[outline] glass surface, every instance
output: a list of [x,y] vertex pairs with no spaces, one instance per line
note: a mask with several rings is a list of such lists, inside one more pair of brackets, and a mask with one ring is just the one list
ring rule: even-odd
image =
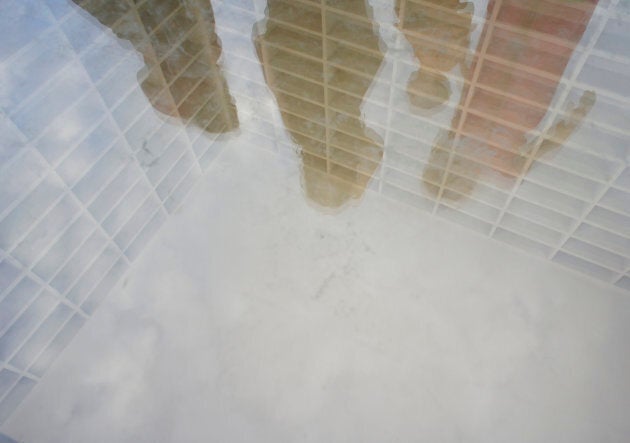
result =
[[288,186],[299,191],[311,209],[338,216],[363,206],[368,195],[379,195],[630,291],[630,8],[627,0],[2,0],[0,7],[0,353],[7,389],[0,397],[1,424],[136,260],[151,239],[226,151],[265,149],[297,169],[286,168]]

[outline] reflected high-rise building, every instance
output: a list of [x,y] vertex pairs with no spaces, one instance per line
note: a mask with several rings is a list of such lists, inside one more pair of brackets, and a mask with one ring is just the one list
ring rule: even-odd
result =
[[138,73],[138,80],[144,93],[155,109],[166,115],[182,119],[186,123],[193,124],[210,133],[223,133],[235,130],[239,124],[235,106],[220,66],[221,44],[215,30],[215,20],[210,0],[149,0],[138,6],[136,2],[124,0],[72,0],[115,33],[117,37],[129,41],[142,56],[146,66]]
[[320,2],[310,5],[282,0],[270,0],[267,5],[266,18],[255,26],[253,38],[264,72],[266,81],[277,101],[284,125],[292,140],[298,146],[303,165],[302,172],[303,187],[308,198],[323,208],[336,208],[351,200],[361,196],[380,163],[383,153],[383,140],[362,122],[361,106],[384,59],[378,31],[372,21],[372,7],[364,0],[327,0],[327,13]]
[[[441,8],[432,22],[429,15],[419,7],[416,19],[404,23],[404,29],[418,36],[424,43],[411,40],[422,69],[445,71],[460,65],[463,84],[460,100],[455,107],[450,129],[445,129],[437,136],[423,177],[429,191],[439,192],[445,200],[458,200],[474,192],[475,184],[483,174],[499,174],[501,180],[514,183],[530,166],[533,160],[549,154],[569,137],[594,104],[595,92],[586,91],[579,101],[563,109],[564,117],[548,126],[544,134],[539,134],[559,89],[560,81],[589,22],[598,1],[562,2],[553,5],[541,0],[523,2],[507,1],[489,1],[485,21],[478,23],[483,27],[476,48],[470,48],[466,29],[471,29],[471,6],[458,2],[430,0],[430,4]],[[425,96],[434,97],[429,107],[449,100],[450,92],[443,81],[422,81],[420,88]],[[448,46],[435,52],[431,47],[442,40]],[[452,54],[458,54],[472,61],[463,64]],[[398,5],[399,10],[411,2],[401,0]],[[422,57],[428,51],[441,57]],[[435,60],[442,60],[444,65],[438,68]]]

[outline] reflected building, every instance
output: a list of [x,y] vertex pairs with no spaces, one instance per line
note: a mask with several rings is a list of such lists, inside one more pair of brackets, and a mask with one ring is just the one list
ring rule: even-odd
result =
[[[465,82],[449,129],[443,129],[435,140],[423,178],[428,190],[445,200],[456,201],[473,193],[477,182],[484,175],[498,176],[496,180],[513,185],[521,175],[527,173],[532,161],[545,155],[549,155],[569,137],[595,103],[595,93],[587,90],[578,101],[563,111],[565,117],[549,125],[544,124],[560,87],[560,81],[597,5],[597,0],[553,4],[543,1],[515,2],[489,2],[483,27],[476,49],[468,51],[472,5],[455,1],[427,1],[440,7],[439,18],[431,17],[420,8],[415,15],[406,12],[402,30],[425,39],[427,50],[421,43],[410,40],[421,65],[420,74],[425,69],[450,70],[459,64]],[[428,104],[434,106],[448,100],[450,93],[438,73],[438,80],[422,80],[416,89],[434,100]],[[443,51],[432,49],[433,43],[446,43]],[[412,3],[402,0],[398,6],[399,10]],[[464,51],[469,52],[470,64],[462,64],[466,55]],[[417,80],[412,77],[409,88]],[[547,127],[544,134],[540,133],[542,127]],[[442,61],[440,68],[436,60]],[[424,56],[427,52],[434,57]]]
[[254,26],[253,38],[267,83],[277,102],[284,125],[293,142],[297,145],[301,156],[303,188],[309,200],[324,208],[337,208],[349,201],[360,197],[377,169],[383,156],[383,140],[363,122],[361,114],[361,107],[375,76],[379,71],[383,58],[378,30],[372,21],[372,7],[364,0],[327,0],[327,10],[318,2],[312,5],[300,2],[269,0],[265,19]]
[[[0,31],[0,180],[3,184],[0,202],[0,365],[0,427],[37,384],[76,334],[137,261],[156,234],[179,208],[206,170],[215,184],[223,184],[227,212],[244,208],[295,185],[292,174],[261,179],[259,159],[278,172],[285,162],[256,150],[287,142],[299,148],[305,193],[319,208],[338,208],[376,186],[381,195],[626,290],[630,290],[630,65],[628,56],[630,16],[627,1],[561,0],[252,0],[3,0],[0,7],[5,14]],[[395,224],[396,207],[376,204],[361,209],[362,221]],[[281,192],[286,215],[294,217],[294,193]],[[231,93],[249,110],[238,120]],[[414,224],[414,213],[402,209],[403,222]],[[390,27],[397,11],[401,33]],[[25,429],[33,428],[29,415],[22,415]],[[199,238],[216,229],[204,225]],[[211,208],[223,207],[220,199],[210,201]],[[226,148],[217,168],[209,168]],[[265,19],[258,8],[269,3]],[[275,123],[282,123],[286,131],[279,135]],[[391,45],[387,55],[380,37]],[[236,137],[224,133],[240,128]],[[262,214],[274,213],[267,204]]]
[[215,31],[215,20],[210,0],[149,0],[138,6],[137,2],[122,0],[72,0],[78,5],[114,32],[118,38],[129,41],[142,56],[146,66],[138,73],[138,80],[145,95],[156,110],[165,115],[181,119],[185,123],[194,125],[210,133],[223,133],[235,130],[239,124],[236,109],[220,66],[221,42]]
[[429,113],[448,101],[452,93],[449,80],[445,74],[459,67],[462,74],[468,71],[467,50],[470,44],[470,36],[473,26],[474,3],[469,1],[447,0],[428,2],[438,6],[441,9],[427,8],[419,3],[396,0],[396,12],[401,30],[412,47],[414,54],[420,65],[419,69],[410,76],[407,86],[407,90],[410,103],[421,110],[425,110]]

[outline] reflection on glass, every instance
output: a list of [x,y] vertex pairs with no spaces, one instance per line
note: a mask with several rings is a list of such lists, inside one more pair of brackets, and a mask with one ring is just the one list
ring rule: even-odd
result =
[[422,67],[409,81],[410,96],[423,98],[409,100],[417,106],[428,110],[447,101],[450,96],[449,82],[442,73],[460,66],[465,83],[449,129],[445,129],[436,137],[423,178],[428,191],[441,194],[442,199],[455,201],[471,194],[482,175],[496,176],[495,181],[513,183],[536,158],[549,154],[569,136],[595,103],[595,93],[587,90],[573,108],[564,110],[565,118],[554,123],[541,138],[535,132],[543,123],[559,87],[560,81],[595,9],[598,0],[578,2],[559,2],[552,5],[543,0],[524,2],[507,1],[489,3],[485,23],[472,62],[466,68],[465,57],[471,29],[472,4],[453,1],[426,1],[427,7],[418,8],[419,2],[402,1],[397,4],[399,11],[406,7],[403,30],[417,37],[417,41],[409,38]]
[[372,17],[372,8],[363,0],[327,0],[329,5],[348,14],[344,15],[330,11],[324,14],[322,4],[309,5],[278,0],[269,0],[265,19],[254,27],[254,40],[267,82],[277,101],[284,125],[292,140],[301,150],[303,186],[308,199],[323,207],[336,208],[350,200],[361,196],[371,177],[379,165],[383,154],[382,139],[365,125],[361,118],[361,104],[383,60],[377,29],[369,21]]
[[475,5],[471,2],[461,2],[457,0],[448,0],[428,2],[438,4],[440,9],[428,8],[419,3],[396,0],[396,11],[403,33],[413,48],[414,53],[420,64],[419,70],[412,74],[408,81],[407,90],[411,104],[423,110],[432,110],[448,101],[451,94],[451,87],[448,79],[444,74],[459,66],[462,72],[466,72],[466,50],[470,43],[470,34],[473,28],[472,19]]
[[218,61],[221,54],[221,43],[215,31],[215,20],[210,0],[148,0],[139,6],[127,0],[72,0],[122,39],[127,40],[143,55],[145,66],[138,74],[138,79],[145,94],[154,107],[162,113],[195,125],[211,133],[222,133],[231,131],[239,127],[236,110]]

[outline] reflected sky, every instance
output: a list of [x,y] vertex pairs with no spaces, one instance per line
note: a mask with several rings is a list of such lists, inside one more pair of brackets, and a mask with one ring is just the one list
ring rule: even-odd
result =
[[630,7],[628,0],[3,0],[0,4],[0,352],[6,389],[0,400],[0,424],[28,392],[169,217],[176,213],[195,184],[227,150],[232,155],[264,150],[281,158],[283,167],[259,174],[278,174],[314,209],[326,213],[350,212],[378,194],[626,289],[630,289]]
[[[502,235],[513,243],[528,244],[546,257],[555,257],[574,235],[581,235],[571,252],[599,265],[627,241],[630,222],[629,133],[630,105],[629,8],[626,1],[512,0],[325,0],[189,0],[30,0],[2,7],[2,50],[0,54],[0,103],[3,114],[3,162],[24,162],[24,169],[53,171],[61,189],[69,188],[110,235],[118,235],[129,209],[119,206],[127,189],[144,185],[157,191],[147,213],[162,205],[163,216],[175,210],[196,178],[208,167],[224,147],[257,147],[271,150],[299,166],[294,185],[302,188],[306,200],[322,211],[338,211],[361,201],[368,190],[444,217],[491,236]],[[17,213],[0,238],[2,247],[13,251],[22,233]],[[609,281],[627,273],[624,255],[595,272]],[[17,186],[3,197],[9,212],[23,186]],[[35,253],[24,250],[23,261],[33,262]],[[120,242],[123,252],[130,246],[131,236]],[[142,202],[144,189],[133,197]],[[582,241],[606,251],[593,250]]]

